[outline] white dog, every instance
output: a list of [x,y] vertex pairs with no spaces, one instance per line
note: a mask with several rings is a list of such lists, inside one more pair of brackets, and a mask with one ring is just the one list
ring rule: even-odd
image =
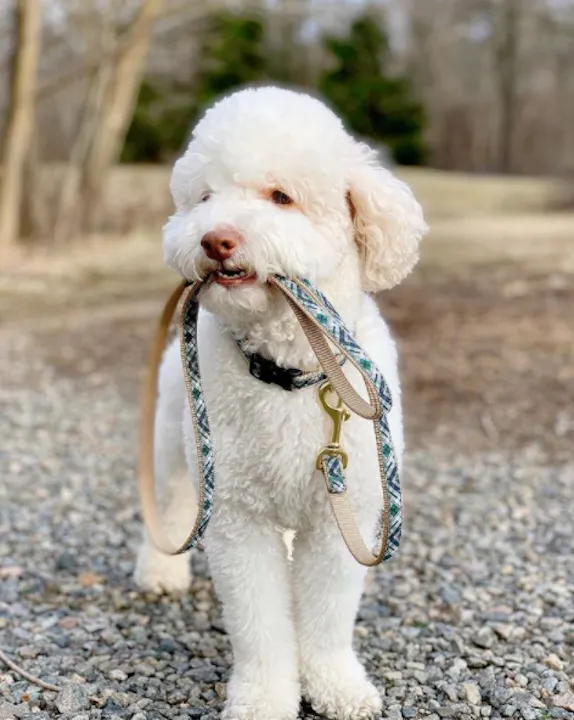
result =
[[[417,261],[419,241],[427,230],[421,210],[407,186],[377,164],[373,151],[349,137],[340,120],[317,99],[277,87],[242,90],[218,102],[198,124],[187,151],[175,166],[170,186],[177,210],[165,227],[164,252],[167,263],[191,280],[215,271],[214,280],[202,293],[199,326],[200,365],[213,438],[216,466],[216,506],[204,543],[233,649],[234,665],[224,717],[229,720],[294,720],[303,693],[317,712],[333,719],[358,720],[379,715],[382,703],[352,647],[354,624],[366,571],[352,558],[341,537],[330,508],[324,481],[314,467],[318,452],[330,438],[330,422],[318,405],[316,387],[289,392],[254,378],[231,333],[247,339],[249,348],[285,368],[317,369],[316,358],[286,301],[265,282],[272,273],[308,278],[324,292],[344,318],[367,354],[377,363],[391,389],[394,402],[389,421],[399,463],[404,448],[396,348],[371,294],[394,285],[407,275]],[[156,428],[156,472],[165,505],[165,521],[180,540],[191,527],[192,475],[196,475],[193,432],[177,343],[167,349],[161,373]],[[382,496],[372,423],[354,416],[343,428],[343,442],[350,458],[347,475],[351,503],[364,537],[375,541]],[[140,553],[135,577],[142,588],[154,591],[184,591],[191,581],[188,557],[162,555],[146,540]],[[290,561],[281,532],[287,528],[296,532]],[[344,369],[357,389],[363,384],[353,367]]]

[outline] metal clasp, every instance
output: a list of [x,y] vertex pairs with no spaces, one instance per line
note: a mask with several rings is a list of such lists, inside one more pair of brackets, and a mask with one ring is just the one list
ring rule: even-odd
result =
[[[346,468],[348,463],[348,455],[342,447],[340,442],[341,432],[343,424],[350,418],[350,414],[329,381],[327,381],[320,386],[318,393],[319,401],[323,409],[330,418],[333,424],[332,434],[330,442],[318,453],[316,467],[321,471],[323,458],[327,456],[339,455],[343,468]],[[337,405],[332,405],[328,402],[328,398],[332,393],[337,399]]]

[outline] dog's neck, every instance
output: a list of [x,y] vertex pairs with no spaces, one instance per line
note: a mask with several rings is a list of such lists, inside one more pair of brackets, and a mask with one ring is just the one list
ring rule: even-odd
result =
[[[227,326],[233,333],[246,341],[245,348],[248,352],[257,353],[285,368],[296,368],[307,372],[318,368],[318,361],[292,310],[288,305],[284,297],[277,295],[273,300],[271,311],[263,318],[250,323],[240,323]],[[338,271],[326,282],[318,283],[318,287],[326,296],[338,311],[349,328],[353,331],[358,319],[362,296],[358,263],[352,258],[342,263]]]

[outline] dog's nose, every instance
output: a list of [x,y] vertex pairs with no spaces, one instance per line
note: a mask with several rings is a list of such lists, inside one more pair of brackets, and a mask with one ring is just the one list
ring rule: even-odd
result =
[[230,258],[241,241],[241,234],[236,230],[229,227],[223,227],[211,231],[205,234],[200,242],[208,258],[221,262]]

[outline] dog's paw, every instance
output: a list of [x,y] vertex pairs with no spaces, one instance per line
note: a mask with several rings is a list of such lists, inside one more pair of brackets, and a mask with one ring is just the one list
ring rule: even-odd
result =
[[227,690],[228,699],[221,720],[297,720],[300,701],[300,690],[297,682],[280,677],[272,677],[262,681],[261,674],[259,678],[254,677],[251,681],[239,680],[236,676],[231,678]]
[[303,694],[312,706],[315,712],[332,720],[373,720],[381,716],[382,700],[378,691],[367,678],[364,669],[353,653],[341,658],[340,656],[316,658],[311,662],[306,662],[303,668]]
[[177,595],[187,592],[190,588],[192,576],[188,555],[166,556],[147,543],[144,543],[139,553],[134,573],[134,579],[141,591],[157,594],[165,593]]

